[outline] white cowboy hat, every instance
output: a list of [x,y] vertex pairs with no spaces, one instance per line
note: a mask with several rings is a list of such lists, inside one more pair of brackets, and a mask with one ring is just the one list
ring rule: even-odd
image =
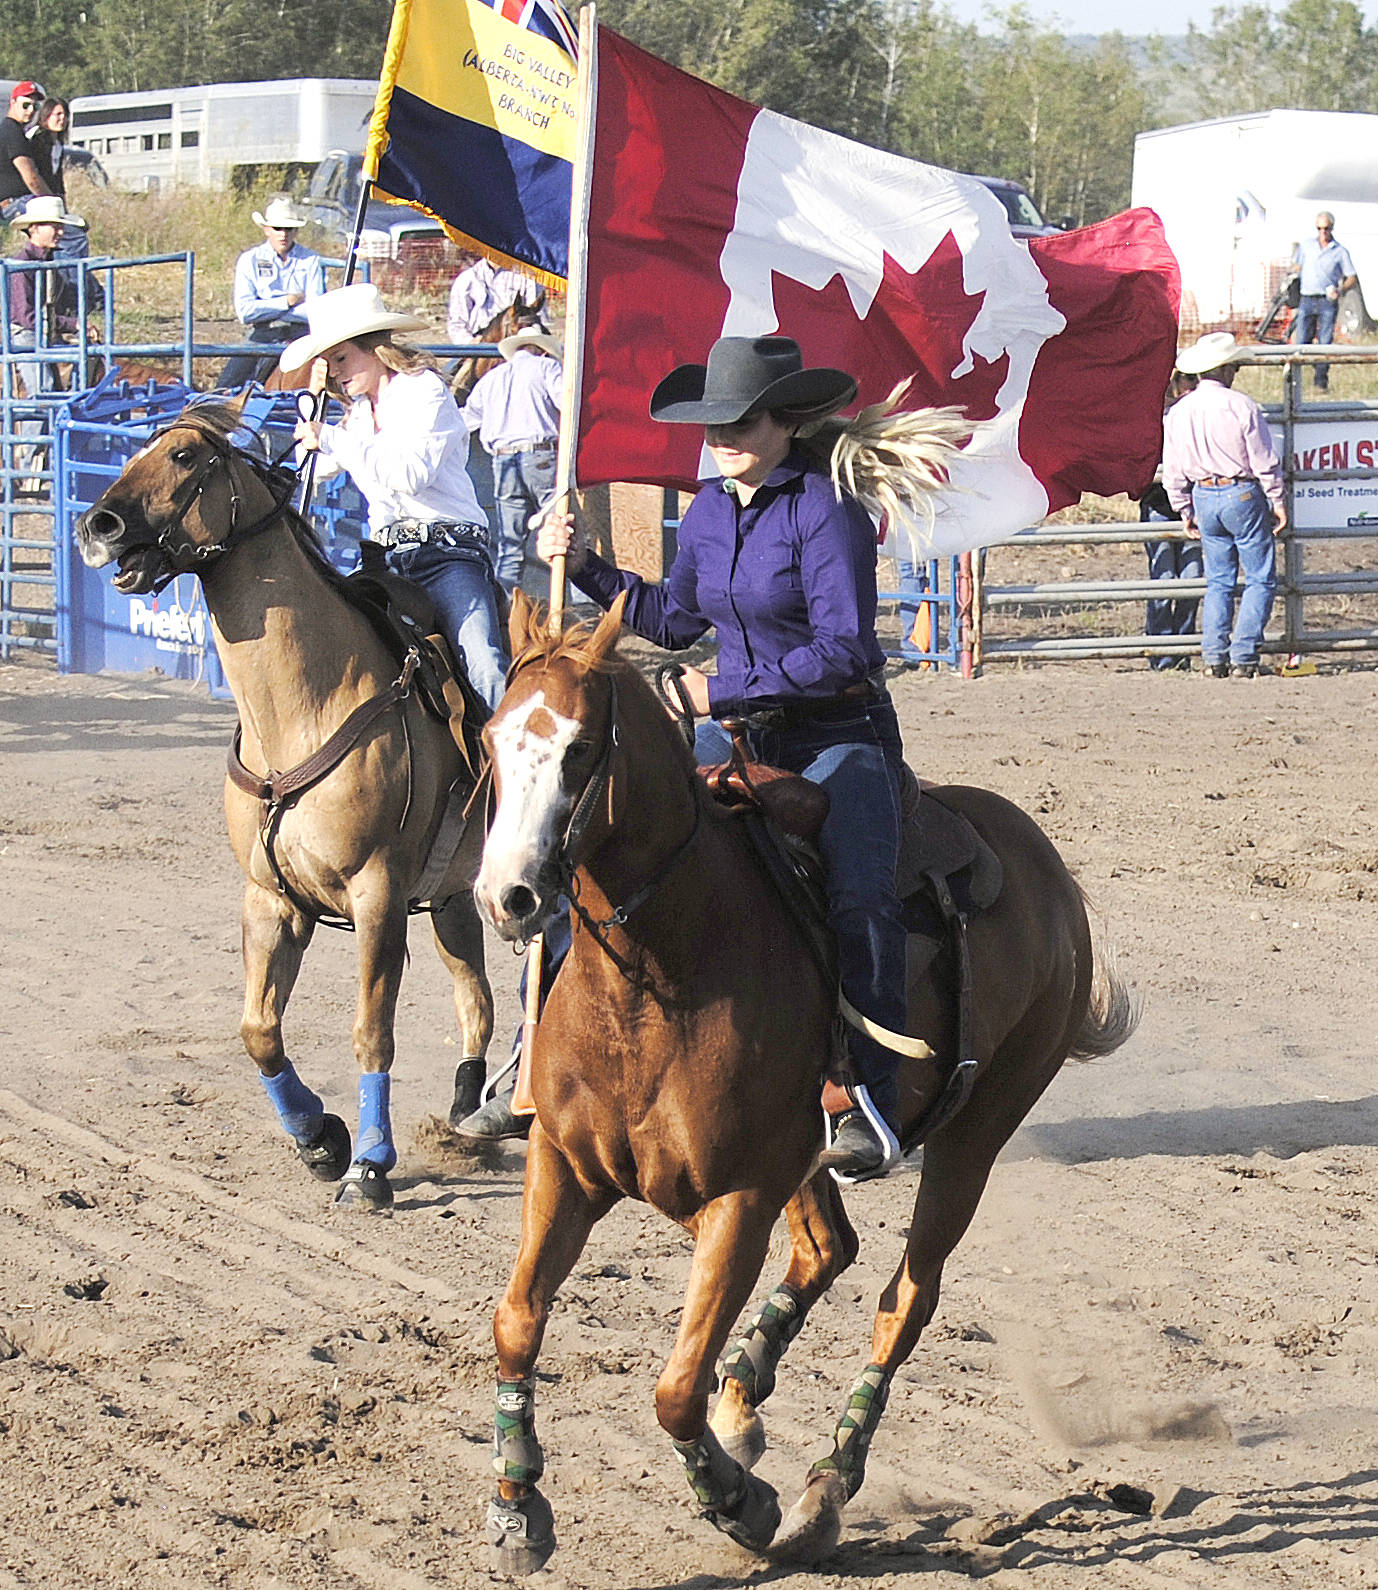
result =
[[530,327],[500,340],[497,345],[499,352],[504,359],[510,361],[517,352],[524,348],[540,348],[559,361],[563,358],[562,344],[555,335],[538,327]]
[[304,306],[310,330],[307,334],[287,344],[279,358],[279,367],[284,371],[296,371],[342,343],[373,332],[424,330],[426,322],[408,314],[388,311],[377,287],[364,283],[338,288],[306,301]]
[[85,230],[88,224],[81,216],[66,211],[63,201],[60,197],[45,195],[30,198],[22,212],[14,218],[12,224],[17,228],[26,230],[34,224],[49,223],[73,226]]
[[276,197],[268,203],[265,212],[252,211],[253,222],[260,227],[270,227],[281,229],[298,230],[308,223],[309,216],[288,197]]
[[1189,348],[1178,354],[1176,368],[1184,373],[1201,374],[1233,362],[1245,351],[1232,334],[1227,332],[1211,332],[1203,335]]

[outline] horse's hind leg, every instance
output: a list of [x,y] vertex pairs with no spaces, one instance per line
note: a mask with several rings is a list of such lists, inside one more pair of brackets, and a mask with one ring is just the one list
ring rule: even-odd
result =
[[281,1123],[297,1144],[298,1154],[314,1176],[322,1180],[337,1181],[349,1165],[351,1147],[348,1129],[339,1117],[325,1112],[320,1098],[299,1079],[282,1043],[282,1019],[315,925],[283,896],[251,882],[247,883],[242,914],[242,948],[245,971],[245,1001],[240,1031],[245,1048],[258,1067],[266,1090]]
[[345,1173],[337,1201],[358,1197],[370,1209],[386,1209],[394,1200],[387,1174],[397,1161],[390,1114],[390,1073],[395,1051],[394,1027],[396,1006],[405,961],[407,918],[405,900],[395,891],[381,892],[375,904],[362,889],[353,902],[358,974],[356,1014],[353,1031],[354,1049],[360,1072],[359,1099],[359,1129],[353,1161]]
[[441,958],[453,978],[454,999],[460,1035],[461,1057],[456,1067],[453,1097],[449,1112],[449,1122],[455,1126],[478,1108],[486,1069],[486,1052],[493,1032],[493,1005],[491,991],[485,972],[484,944],[481,921],[471,891],[465,890],[452,897],[433,916],[434,937]]
[[536,1485],[544,1470],[544,1457],[534,1428],[535,1368],[553,1297],[581,1254],[593,1225],[617,1200],[613,1193],[593,1194],[585,1190],[537,1123],[532,1127],[524,1187],[521,1245],[503,1298],[494,1315],[494,1335],[498,1364],[493,1465],[498,1477],[498,1493],[488,1505],[487,1534],[499,1572],[528,1574],[542,1567],[555,1549],[554,1518],[548,1502]]
[[710,1424],[726,1452],[746,1467],[753,1467],[766,1450],[765,1430],[757,1411],[774,1389],[779,1361],[802,1327],[810,1309],[857,1256],[858,1242],[831,1174],[820,1173],[803,1186],[785,1209],[791,1240],[791,1259],[786,1273],[722,1363],[722,1390]]

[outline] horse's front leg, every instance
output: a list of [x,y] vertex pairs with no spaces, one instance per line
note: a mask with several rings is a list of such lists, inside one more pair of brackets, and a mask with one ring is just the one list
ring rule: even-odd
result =
[[357,940],[358,992],[353,1037],[355,1054],[360,1070],[359,1097],[359,1128],[352,1162],[344,1175],[337,1201],[358,1199],[369,1209],[386,1209],[393,1203],[393,1192],[387,1174],[397,1162],[390,1112],[390,1073],[395,1051],[394,1028],[396,1007],[406,955],[407,912],[404,895],[391,889],[375,902],[354,899],[352,915]]
[[471,891],[466,889],[451,897],[432,917],[437,950],[452,977],[462,1056],[457,1065],[449,1121],[456,1126],[479,1107],[486,1070],[486,1052],[493,1032],[493,1004],[490,986],[485,973],[485,955],[481,920]]
[[296,1142],[299,1155],[314,1177],[336,1182],[349,1166],[351,1147],[349,1131],[340,1117],[325,1113],[321,1099],[299,1078],[284,1050],[281,1021],[315,925],[284,896],[250,881],[246,886],[242,917],[242,947],[245,970],[245,1000],[240,1032],[246,1051],[258,1066],[264,1086],[283,1127]]
[[749,1472],[723,1448],[707,1421],[708,1403],[715,1381],[715,1363],[760,1274],[778,1206],[755,1189],[723,1196],[707,1205],[693,1224],[695,1249],[676,1345],[656,1387],[657,1419],[672,1439],[706,1518],[745,1548],[760,1552],[771,1542],[781,1518],[775,1490]]
[[544,1457],[534,1428],[535,1368],[553,1297],[582,1252],[592,1227],[618,1199],[612,1191],[595,1195],[586,1190],[536,1121],[532,1127],[525,1174],[520,1248],[503,1298],[494,1315],[494,1335],[498,1364],[493,1465],[499,1486],[487,1512],[487,1536],[499,1572],[524,1575],[542,1568],[556,1547],[552,1509],[536,1485],[544,1470]]
[[728,1454],[750,1469],[766,1451],[765,1429],[757,1411],[774,1389],[779,1362],[801,1329],[810,1309],[856,1257],[859,1245],[833,1177],[825,1172],[815,1175],[786,1206],[792,1251],[787,1272],[722,1363],[722,1390],[710,1424]]

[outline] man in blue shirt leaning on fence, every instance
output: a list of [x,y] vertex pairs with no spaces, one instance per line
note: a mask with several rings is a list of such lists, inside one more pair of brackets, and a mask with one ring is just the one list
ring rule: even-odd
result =
[[[1299,344],[1316,343],[1327,345],[1332,343],[1340,297],[1357,283],[1357,276],[1349,253],[1333,236],[1334,216],[1325,210],[1316,216],[1316,238],[1303,240],[1297,247],[1295,257],[1301,271],[1300,300],[1295,327],[1294,341]],[[1329,364],[1318,364],[1313,367],[1314,390],[1328,392]]]
[[[326,292],[324,265],[320,256],[296,243],[297,233],[308,218],[288,197],[275,197],[261,214],[253,211],[253,221],[262,228],[265,241],[241,254],[236,264],[233,297],[236,317],[249,328],[250,342],[280,345],[301,335],[308,329],[303,303]],[[264,379],[277,365],[276,353],[263,358],[249,354],[236,355],[227,362],[217,385],[233,389],[255,378]]]

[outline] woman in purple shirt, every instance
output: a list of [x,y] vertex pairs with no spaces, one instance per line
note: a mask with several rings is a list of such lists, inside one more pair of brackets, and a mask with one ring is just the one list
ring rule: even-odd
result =
[[[731,744],[717,719],[742,717],[756,759],[801,774],[828,790],[832,804],[821,837],[843,992],[857,1011],[891,1032],[905,1032],[905,930],[894,882],[899,835],[898,768],[902,752],[897,719],[883,680],[883,656],[876,633],[876,527],[858,500],[835,487],[825,464],[798,442],[800,427],[814,428],[854,399],[858,383],[841,370],[805,368],[798,344],[788,337],[720,338],[703,365],[681,365],[662,381],[651,398],[650,415],[661,422],[700,424],[719,478],[706,481],[682,520],[677,556],[663,586],[619,570],[594,553],[570,515],[551,516],[540,530],[540,556],[567,555],[569,574],[582,591],[605,607],[626,590],[625,622],[642,637],[671,649],[684,649],[714,627],[720,642],[716,675],[686,669],[683,682],[700,723],[696,747],[701,764],[726,761]],[[883,1174],[897,1161],[895,1053],[849,1025],[849,1039],[857,1077],[848,1108],[830,1119],[829,1143],[822,1162],[850,1180]]]

